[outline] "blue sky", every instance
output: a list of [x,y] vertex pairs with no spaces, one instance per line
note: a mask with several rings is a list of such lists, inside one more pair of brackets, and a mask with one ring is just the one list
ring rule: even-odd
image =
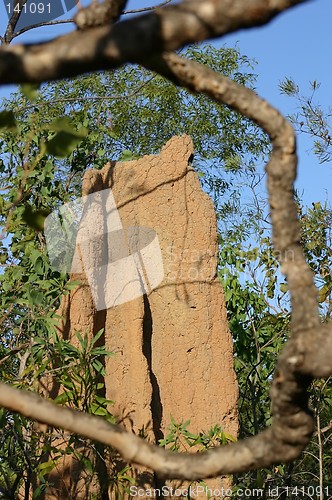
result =
[[[332,0],[313,0],[285,12],[264,27],[239,32],[224,38],[222,42],[232,46],[238,41],[241,51],[251,58],[255,58],[257,62],[256,71],[258,75],[257,92],[286,115],[294,113],[295,109],[293,100],[286,96],[279,94],[278,83],[286,77],[292,77],[300,87],[303,94],[310,94],[309,82],[315,80],[322,84],[317,94],[318,102],[327,109],[332,105],[332,73],[330,65],[330,59],[332,43]],[[314,201],[332,199],[332,165],[327,163],[319,164],[318,160],[311,152],[312,141],[306,136],[299,134],[298,139],[299,167],[298,178],[296,186],[308,204]]]
[[[327,109],[332,103],[332,74],[329,57],[332,45],[332,0],[312,0],[304,4],[287,11],[263,27],[239,32],[224,37],[213,42],[218,46],[224,45],[233,46],[237,43],[242,53],[257,61],[256,72],[258,76],[257,85],[257,92],[285,114],[290,114],[295,111],[294,102],[289,98],[280,94],[278,87],[279,82],[286,77],[292,77],[298,84],[304,95],[309,91],[309,82],[315,80],[322,84],[317,95],[320,104]],[[296,185],[306,204],[320,200],[332,200],[332,166],[326,163],[321,165],[311,151],[312,141],[303,135],[298,137],[299,167],[299,173]],[[45,40],[72,29],[71,25],[62,25],[55,27],[45,27],[38,30],[34,30],[16,39],[16,43],[21,42]],[[4,33],[7,19],[4,0],[0,0],[0,34]],[[159,3],[148,0],[131,0],[127,8],[138,8]],[[9,93],[12,87],[0,87],[0,97]],[[86,5],[89,1],[85,0],[81,3]]]

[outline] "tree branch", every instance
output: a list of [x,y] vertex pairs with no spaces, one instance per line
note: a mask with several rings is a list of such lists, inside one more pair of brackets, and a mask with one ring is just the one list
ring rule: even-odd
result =
[[82,30],[89,29],[94,26],[110,25],[116,22],[120,17],[126,5],[127,0],[105,0],[101,3],[94,1],[92,1],[87,7],[79,9],[73,19],[78,28]]
[[[148,443],[133,434],[128,433],[118,426],[107,423],[103,418],[90,415],[68,408],[59,406],[42,398],[35,393],[19,390],[0,382],[0,399],[1,405],[11,410],[34,420],[84,436],[89,439],[99,441],[118,450],[122,456],[127,462],[145,466],[157,472],[161,477],[193,480],[244,471],[266,466],[268,464],[294,459],[297,455],[294,451],[298,445],[305,446],[310,436],[305,435],[306,439],[300,443],[289,439],[286,449],[280,448],[280,442],[276,440],[271,428],[265,431],[258,436],[206,452],[193,455],[189,454],[173,453],[169,451]],[[310,419],[302,420],[302,416],[298,416],[297,423],[301,432]],[[269,454],[273,449],[273,461]],[[264,452],[269,452],[268,458]]]
[[[10,43],[13,39],[23,34],[28,31],[38,28],[48,26],[52,26],[60,24],[68,24],[70,23],[75,24],[74,19],[59,19],[48,21],[38,23],[27,26],[18,31],[14,32],[12,29],[10,37],[6,43]],[[158,7],[161,7],[167,4],[174,0],[166,0],[161,3],[157,5],[152,6],[139,9],[129,10],[123,10],[122,15],[132,14],[137,13],[150,11],[154,10]],[[0,37],[0,41],[5,44],[5,37]],[[117,16],[120,17],[121,11],[120,13],[121,8],[118,11],[119,15]],[[123,3],[123,9],[125,4]]]
[[126,62],[142,62],[142,60],[167,50],[175,50],[189,43],[212,38],[244,28],[262,25],[283,11],[308,0],[184,0],[176,5],[170,5],[157,9],[153,12],[108,26],[97,27],[84,31],[77,31],[45,43],[27,45],[7,46],[0,47],[0,83],[40,82],[75,76],[86,72],[114,68]]
[[23,6],[26,4],[27,0],[16,0],[16,1],[13,6],[13,12],[9,20],[5,34],[3,38],[3,43],[8,44],[11,42],[15,35],[14,34],[15,29],[18,22],[20,18]]
[[160,3],[156,5],[147,7],[129,10],[124,10],[123,13],[124,15],[129,14],[139,13],[154,10],[158,7],[161,7],[168,4],[172,2],[174,0],[165,0]]
[[[271,391],[273,422],[271,427],[258,435],[240,442],[194,455],[175,454],[148,443],[116,426],[108,424],[104,420],[54,405],[35,394],[23,392],[0,383],[0,405],[43,423],[83,435],[88,438],[100,441],[117,449],[126,461],[149,467],[164,477],[193,480],[260,468],[295,459],[308,443],[314,429],[314,421],[308,406],[307,389],[314,376],[328,376],[332,374],[332,326],[321,325],[318,310],[317,295],[312,273],[306,263],[300,241],[300,231],[293,191],[297,163],[294,130],[286,119],[276,110],[252,91],[235,83],[206,67],[168,52],[161,57],[152,58],[146,65],[178,84],[194,92],[203,92],[211,98],[234,109],[255,122],[269,135],[273,148],[267,167],[269,197],[275,249],[280,257],[283,271],[287,277],[292,303],[292,337],[279,357]],[[324,337],[324,350],[318,341]]]
[[61,20],[46,21],[44,22],[38,23],[27,26],[16,32],[12,34],[11,39],[12,40],[28,31],[38,28],[48,26],[63,24],[73,23],[73,19],[63,19]]

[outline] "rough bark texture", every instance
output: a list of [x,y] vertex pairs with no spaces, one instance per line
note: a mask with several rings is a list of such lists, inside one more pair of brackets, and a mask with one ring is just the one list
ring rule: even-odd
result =
[[[233,346],[228,328],[223,290],[216,276],[218,251],[216,220],[212,201],[201,189],[197,176],[188,163],[193,154],[193,145],[189,136],[171,138],[158,156],[150,156],[134,161],[106,165],[101,171],[88,171],[83,181],[83,196],[111,187],[125,232],[128,227],[139,226],[153,228],[158,235],[163,261],[164,277],[159,286],[145,295],[103,311],[96,311],[87,279],[83,274],[79,275],[82,283],[63,303],[61,314],[66,318],[61,332],[65,338],[74,338],[74,331],[89,332],[90,337],[105,326],[105,348],[117,354],[106,361],[106,397],[116,402],[112,411],[125,428],[145,437],[152,443],[164,437],[172,416],[176,422],[190,420],[190,431],[196,433],[209,430],[214,424],[221,424],[225,431],[235,437],[238,431],[237,408],[238,389],[233,366]],[[68,492],[77,498],[87,498],[83,480],[76,485],[70,467],[62,472],[59,465],[51,477],[56,486],[48,494],[48,498],[69,498]],[[107,233],[103,242],[95,238],[91,254],[97,270],[107,243]],[[138,484],[160,486],[164,483],[145,472],[136,472]],[[95,211],[94,220],[101,225],[107,219],[105,206],[95,204],[88,208]],[[207,481],[210,487],[219,488],[230,483],[220,479]],[[94,290],[97,295],[106,289],[100,286]],[[105,272],[106,281],[112,280],[112,274]],[[88,272],[89,281],[93,284],[93,275]],[[83,254],[82,249],[78,248],[78,254]]]
[[[265,24],[283,11],[309,0],[184,0],[176,4],[157,9],[150,13],[117,23],[112,26],[100,26],[85,30],[79,30],[40,44],[4,46],[0,48],[0,83],[40,82],[73,76],[90,71],[115,68],[126,62],[132,62],[148,64],[150,58],[160,54],[164,51],[175,50],[191,43],[213,38],[245,28]],[[15,25],[14,20],[10,23],[8,35],[1,40],[7,44],[11,41]]]

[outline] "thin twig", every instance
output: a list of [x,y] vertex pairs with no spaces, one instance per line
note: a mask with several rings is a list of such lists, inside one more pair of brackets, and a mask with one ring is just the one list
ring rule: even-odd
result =
[[123,15],[130,14],[145,12],[157,9],[158,8],[160,8],[172,2],[174,0],[166,0],[161,3],[153,6],[137,9],[131,10],[127,10],[123,11]]
[[73,19],[65,19],[63,20],[59,20],[47,21],[27,26],[14,33],[13,32],[12,39],[13,39],[25,33],[30,30],[46,26],[73,23]]

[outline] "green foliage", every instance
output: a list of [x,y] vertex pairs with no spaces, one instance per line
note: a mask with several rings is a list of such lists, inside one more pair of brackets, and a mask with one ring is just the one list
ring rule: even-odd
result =
[[198,434],[191,433],[188,429],[190,423],[190,419],[184,422],[177,423],[171,415],[169,425],[167,428],[168,434],[158,442],[160,446],[166,447],[172,451],[179,451],[188,450],[193,447],[201,452],[217,446],[224,445],[230,442],[235,442],[236,440],[234,437],[223,431],[221,426],[217,424],[206,432],[201,432]]
[[286,78],[279,85],[280,92],[294,99],[296,104],[296,112],[289,116],[290,119],[298,131],[309,135],[313,140],[313,152],[318,156],[320,163],[332,161],[332,127],[331,120],[332,106],[325,109],[317,102],[317,94],[321,84],[315,80],[310,83],[309,95],[302,94],[298,85],[290,78]]
[[278,285],[279,278],[277,261],[272,249],[270,240],[262,234],[257,247],[248,246],[246,250],[235,238],[225,240],[220,236],[219,274],[224,288],[230,328],[234,342],[235,360],[235,367],[238,377],[240,395],[239,406],[240,432],[241,437],[257,434],[261,430],[270,422],[269,382],[273,374],[276,360],[287,337],[289,321],[289,315],[287,309],[287,300],[284,293]]
[[[12,379],[11,383],[19,387],[28,387],[35,390],[40,386],[38,381],[44,381],[52,375],[52,383],[62,387],[63,391],[53,400],[58,404],[66,404],[70,407],[96,415],[100,415],[113,424],[114,418],[109,410],[113,402],[105,398],[104,374],[105,376],[104,359],[112,353],[107,352],[103,344],[103,330],[99,331],[89,343],[87,337],[77,332],[77,346],[58,338],[55,329],[49,337],[41,336],[35,336],[29,347],[29,361],[19,372],[20,378]],[[95,465],[89,457],[91,449],[96,456],[95,444],[85,441],[83,449],[79,450],[80,440],[75,436],[68,437],[59,430],[55,434],[53,428],[41,433],[25,418],[11,413],[5,410],[0,410],[1,435],[0,440],[1,445],[0,454],[0,489],[6,497],[12,498],[22,481],[28,486],[33,477],[38,478],[39,486],[34,492],[34,498],[39,498],[47,485],[47,476],[54,468],[59,460],[63,455],[70,454],[78,460],[88,472],[95,473]],[[54,440],[61,443],[62,447],[54,446]],[[44,461],[47,455],[49,460]]]
[[302,240],[308,262],[315,275],[316,286],[319,288],[319,300],[321,308],[321,314],[325,321],[330,320],[332,316],[332,215],[332,210],[330,206],[317,202],[305,210],[303,206],[299,206],[300,215],[302,226]]
[[[107,409],[113,402],[103,397],[105,369],[102,359],[112,354],[106,351],[104,345],[96,345],[101,340],[102,342],[103,330],[100,330],[89,344],[87,335],[82,336],[79,332],[75,332],[78,342],[78,346],[75,346],[73,342],[59,338],[56,333],[53,333],[51,343],[39,338],[32,348],[32,355],[36,357],[41,365],[45,364],[44,359],[45,353],[47,353],[47,366],[54,365],[51,369],[54,373],[54,381],[59,383],[63,390],[55,399],[55,403],[64,404],[83,411],[104,417],[108,420],[113,423],[114,419]],[[45,367],[42,373],[45,375]],[[43,358],[39,359],[42,354]]]
[[16,122],[14,114],[12,111],[5,111],[5,110],[0,112],[0,128],[11,129],[16,130]]
[[75,149],[88,135],[88,129],[82,125],[77,130],[74,124],[67,117],[61,118],[55,120],[48,125],[49,130],[55,133],[46,141],[45,146],[46,152],[49,154],[59,158],[65,158],[71,154]]
[[[159,440],[159,445],[168,449],[174,452],[186,452],[190,451],[201,452],[207,451],[218,446],[223,446],[229,443],[237,441],[235,437],[223,431],[222,427],[218,424],[215,425],[206,432],[202,431],[197,434],[191,433],[188,429],[190,424],[190,420],[183,422],[176,422],[172,416],[170,416],[170,423],[166,430],[169,431],[168,432],[163,439]],[[188,488],[188,499],[193,498],[198,494],[195,491],[195,486],[200,485],[206,488],[206,499],[211,497],[205,482],[202,479],[191,483]],[[189,494],[191,489],[193,490],[193,496]]]
[[292,96],[297,95],[299,91],[299,87],[296,84],[292,78],[286,77],[279,85],[280,92],[288,96]]
[[[69,146],[74,147],[75,137],[81,138],[81,131],[88,127],[89,132],[69,155],[60,137],[49,137],[48,148],[55,141],[62,144],[64,158],[51,158],[58,176],[69,190],[79,194],[82,174],[88,168],[101,168],[109,160],[127,160],[147,154],[158,153],[167,140],[176,135],[185,133],[192,136],[195,146],[194,168],[201,174],[202,183],[211,194],[219,208],[225,207],[225,213],[229,215],[228,202],[241,217],[241,209],[234,207],[241,197],[241,188],[235,185],[241,179],[246,184],[248,177],[255,177],[258,167],[269,151],[269,142],[258,127],[228,108],[218,105],[201,95],[195,96],[167,81],[163,78],[137,66],[129,66],[115,72],[89,75],[70,81],[62,81],[43,86],[38,96],[31,105],[25,95],[15,96],[15,102],[6,103],[7,107],[17,111],[24,123],[32,117],[37,131],[48,126],[51,131],[60,116],[61,135],[70,132],[72,141]],[[194,45],[186,52],[186,56],[205,64],[247,86],[255,86],[255,76],[252,72],[252,62],[235,48],[215,49],[207,44],[203,50]],[[72,125],[69,131],[64,127],[63,120],[70,120]],[[49,150],[45,153],[57,153],[56,149]]]
[[28,205],[26,205],[22,214],[23,219],[28,225],[29,226],[37,231],[42,231],[44,228],[44,224],[46,217],[51,213],[47,210],[34,210]]
[[[269,391],[269,383],[272,378],[276,360],[287,338],[290,318],[289,311],[288,286],[281,278],[277,261],[272,249],[271,242],[263,229],[256,233],[257,248],[252,246],[253,238],[246,248],[236,236],[219,237],[220,257],[219,274],[224,287],[231,332],[234,340],[235,367],[238,377],[240,395],[239,403],[240,438],[256,434],[271,422]],[[331,380],[315,383],[312,388],[311,404],[322,432],[316,433],[309,447],[297,461],[289,465],[280,464],[276,467],[263,469],[252,473],[236,474],[234,488],[235,495],[237,488],[260,488],[267,496],[269,489],[278,486],[280,494],[286,495],[287,488],[299,488],[304,485],[311,486],[330,485],[332,480],[330,472],[331,459],[330,446],[332,436],[331,425]],[[302,241],[307,259],[314,273],[320,296],[322,321],[331,321],[331,266],[332,262],[331,217],[331,208],[318,202],[306,209],[298,202],[299,215],[302,225]],[[319,479],[322,473],[323,479]]]
[[131,466],[126,466],[119,471],[115,471],[114,475],[110,479],[110,488],[112,492],[112,497],[116,500],[121,500],[130,493],[130,486],[135,484],[135,479],[130,475],[132,470]]

